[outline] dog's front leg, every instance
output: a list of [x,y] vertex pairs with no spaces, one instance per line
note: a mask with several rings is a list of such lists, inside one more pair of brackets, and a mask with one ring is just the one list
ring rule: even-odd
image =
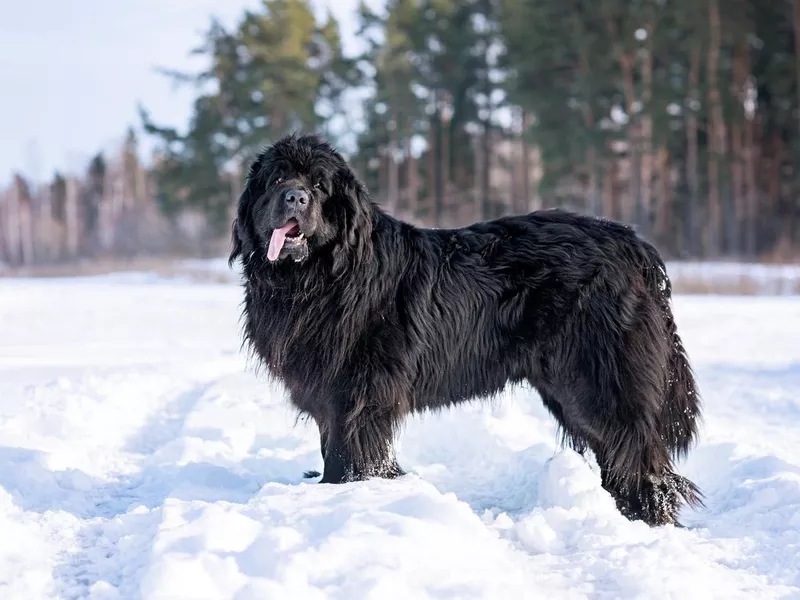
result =
[[362,410],[355,418],[336,418],[324,425],[325,434],[321,436],[325,444],[323,451],[324,463],[324,472],[320,483],[340,483],[361,480],[371,477],[396,478],[404,474],[395,457],[393,448],[395,421],[394,417],[390,412],[373,409]]

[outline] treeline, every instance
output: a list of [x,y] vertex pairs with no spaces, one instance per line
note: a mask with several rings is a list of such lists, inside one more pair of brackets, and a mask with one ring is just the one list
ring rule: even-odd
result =
[[[214,24],[202,49],[213,63],[207,73],[183,79],[205,85],[209,91],[197,100],[193,126],[186,135],[148,125],[166,141],[172,166],[160,175],[171,187],[196,189],[202,202],[220,185],[213,179],[232,159],[239,166],[264,142],[288,130],[319,128],[337,134],[347,114],[346,90],[356,85],[369,89],[361,127],[344,125],[347,133],[357,133],[353,161],[375,195],[390,211],[417,222],[445,226],[543,207],[563,206],[634,223],[672,256],[790,257],[800,247],[800,142],[798,12],[795,0],[389,0],[379,14],[359,7],[360,37],[367,45],[361,57],[343,57],[336,21],[316,22],[306,0],[266,0],[260,12],[247,14],[233,32]],[[201,172],[207,182],[192,187],[191,181]],[[190,201],[188,190],[176,201]]]
[[130,129],[119,151],[108,157],[98,154],[92,158],[84,174],[70,177],[56,172],[51,181],[43,183],[32,182],[17,172],[8,187],[0,192],[0,266],[15,267],[70,262],[78,260],[117,257],[128,258],[157,254],[198,254],[220,251],[220,241],[207,239],[208,219],[202,210],[188,206],[178,213],[168,214],[160,205],[156,174],[160,166],[158,155],[154,157],[154,167],[146,168],[140,159],[136,135]]
[[[564,206],[633,223],[672,256],[713,257],[792,256],[800,244],[800,111],[798,107],[800,60],[800,8],[795,0],[505,0],[390,0],[383,16],[362,9],[363,31],[374,41],[365,57],[375,94],[368,105],[369,127],[360,137],[359,150],[364,168],[385,203],[434,223],[444,224],[543,207]],[[427,143],[419,160],[413,156],[413,138],[423,137]]]
[[[561,206],[631,222],[672,257],[796,259],[800,245],[800,27],[800,0],[391,0],[377,13],[362,4],[357,14],[363,51],[358,57],[344,55],[338,23],[332,16],[315,19],[309,0],[265,0],[259,10],[245,13],[232,29],[213,21],[196,52],[208,58],[208,70],[193,74],[166,72],[168,76],[198,89],[189,127],[185,131],[154,123],[142,109],[143,128],[160,142],[150,179],[154,205],[170,224],[187,213],[202,215],[207,237],[224,236],[245,165],[263,144],[288,131],[319,130],[342,146],[378,201],[400,217],[431,226],[450,226],[532,209]],[[365,90],[366,100],[358,100],[354,90]]]

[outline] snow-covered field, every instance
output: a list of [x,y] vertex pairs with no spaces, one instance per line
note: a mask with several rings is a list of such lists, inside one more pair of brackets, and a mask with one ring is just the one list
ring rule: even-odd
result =
[[303,470],[321,469],[317,433],[288,410],[281,390],[253,375],[239,351],[239,287],[170,281],[143,273],[68,280],[0,280],[0,599],[54,598],[245,599],[410,599],[715,598],[800,598],[800,297],[677,297],[675,310],[705,398],[705,422],[701,444],[681,467],[707,494],[707,509],[683,515],[688,529],[653,529],[621,518],[603,489],[594,463],[559,448],[553,424],[534,393],[518,388],[493,405],[476,405],[408,423],[401,441],[400,459],[411,474],[401,479],[329,486],[302,479]]
[[695,293],[766,295],[800,295],[800,264],[771,264],[724,262],[690,262],[675,261],[667,263],[667,267],[676,290],[684,290]]

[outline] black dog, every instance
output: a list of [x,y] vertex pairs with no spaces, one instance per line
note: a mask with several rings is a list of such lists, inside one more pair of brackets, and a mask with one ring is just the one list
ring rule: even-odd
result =
[[324,464],[323,483],[403,475],[393,453],[393,435],[408,413],[436,409],[497,393],[510,383],[529,382],[560,424],[566,442],[580,452],[592,449],[601,468],[603,487],[611,493],[623,515],[653,525],[675,523],[682,503],[701,504],[696,485],[674,472],[671,458],[686,453],[695,437],[699,406],[695,384],[670,308],[671,287],[658,251],[622,224],[555,210],[499,219],[460,229],[421,229],[397,220],[379,210],[340,154],[315,135],[285,137],[263,151],[251,167],[234,224],[231,264],[240,257],[245,275],[244,340],[263,366],[284,384],[296,409],[313,418],[319,427]]

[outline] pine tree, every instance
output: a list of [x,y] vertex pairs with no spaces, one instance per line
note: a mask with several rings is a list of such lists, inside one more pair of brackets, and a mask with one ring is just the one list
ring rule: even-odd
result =
[[319,129],[325,120],[336,117],[342,92],[354,82],[357,74],[352,63],[343,57],[337,22],[330,17],[321,25],[317,24],[308,0],[265,0],[259,11],[247,11],[232,32],[213,20],[201,46],[195,52],[209,57],[211,65],[207,71],[194,75],[167,73],[177,80],[194,84],[210,90],[196,99],[188,132],[180,133],[174,128],[156,125],[142,109],[145,130],[161,139],[157,176],[160,205],[168,215],[176,215],[186,208],[200,209],[218,234],[226,229],[231,201],[231,189],[237,185],[232,178],[239,177],[243,167],[266,142],[290,131]]

